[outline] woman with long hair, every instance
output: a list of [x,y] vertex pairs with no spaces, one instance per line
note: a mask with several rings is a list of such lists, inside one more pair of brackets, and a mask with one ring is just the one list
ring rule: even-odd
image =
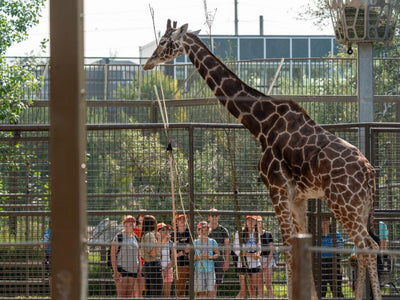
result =
[[162,296],[163,282],[162,274],[161,257],[161,250],[162,248],[160,234],[156,230],[157,225],[157,221],[155,217],[151,215],[145,215],[143,220],[142,229],[142,235],[141,239],[142,247],[142,253],[144,260],[143,269],[143,273],[145,280],[145,293],[146,297],[158,297]]
[[[249,215],[246,217],[245,226],[243,227],[240,241],[238,232],[235,234],[234,247],[236,253],[239,257],[239,263],[238,263],[241,279],[240,277],[241,288],[237,298],[246,298],[246,293],[245,285],[247,280],[248,290],[250,298],[255,298],[258,290],[258,298],[263,296],[260,290],[262,285],[261,274],[260,247],[260,241],[259,234],[257,230],[257,216]],[[244,262],[240,261],[242,256],[244,258]],[[236,251],[241,248],[242,251]],[[240,247],[240,242],[241,242],[242,247]]]
[[264,284],[268,294],[268,298],[273,298],[274,296],[273,292],[272,279],[272,270],[275,263],[273,253],[274,255],[274,249],[273,238],[271,232],[265,230],[263,226],[263,221],[261,216],[257,216],[257,226],[260,238],[261,248],[262,246],[261,255],[261,269],[262,267],[261,280],[265,282],[261,287],[261,292],[263,296],[264,290]]

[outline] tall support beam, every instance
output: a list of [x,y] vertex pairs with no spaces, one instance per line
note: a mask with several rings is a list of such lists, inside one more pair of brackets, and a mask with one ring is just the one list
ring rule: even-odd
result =
[[[358,102],[359,118],[359,122],[374,122],[373,113],[373,106],[374,102],[373,100],[374,92],[373,69],[373,43],[358,43],[358,60],[357,64],[358,68],[357,72],[358,80]],[[365,128],[360,128],[360,134],[359,149],[365,155],[367,151],[366,146],[366,135]]]
[[50,0],[50,48],[51,52],[50,67],[50,162],[52,239],[51,280],[51,299],[87,299],[87,292],[86,213],[86,172],[85,157],[86,147],[85,112],[86,108],[83,57],[83,0]]

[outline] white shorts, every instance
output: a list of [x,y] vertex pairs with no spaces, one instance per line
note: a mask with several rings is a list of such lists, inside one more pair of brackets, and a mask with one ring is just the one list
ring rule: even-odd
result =
[[198,292],[214,291],[216,281],[215,272],[195,272],[195,291]]

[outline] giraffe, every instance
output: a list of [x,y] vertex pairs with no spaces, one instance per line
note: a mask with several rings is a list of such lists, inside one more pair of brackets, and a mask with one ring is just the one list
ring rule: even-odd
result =
[[[306,207],[307,199],[325,199],[332,214],[352,239],[358,249],[369,249],[378,250],[378,246],[369,235],[367,226],[375,195],[375,171],[373,167],[358,149],[354,146],[324,129],[311,119],[304,109],[292,100],[278,100],[246,85],[215,56],[193,32],[188,31],[188,23],[178,28],[175,21],[171,27],[171,20],[168,20],[165,34],[161,38],[157,47],[144,66],[144,70],[149,70],[161,63],[169,61],[182,54],[187,55],[199,73],[222,105],[244,125],[260,143],[262,152],[258,167],[260,177],[269,190],[270,196],[280,227],[284,246],[290,246],[293,236],[297,233],[306,233]],[[374,299],[381,299],[377,270],[376,254],[363,252],[357,255],[359,266],[356,288],[356,299],[361,300],[366,273],[368,271],[373,291]],[[292,293],[292,256],[290,251],[285,251],[288,281],[288,299],[295,299]],[[314,285],[311,298],[317,299]]]

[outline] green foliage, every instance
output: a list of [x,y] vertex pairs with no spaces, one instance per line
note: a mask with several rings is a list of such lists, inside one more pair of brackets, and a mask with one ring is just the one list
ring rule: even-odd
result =
[[[153,71],[146,72],[142,75],[138,82],[134,81],[125,87],[119,87],[118,93],[123,96],[124,99],[146,99],[148,100],[153,99],[157,99],[154,87],[155,86],[159,87],[161,83],[163,94],[165,99],[179,99],[181,93],[177,92],[177,81],[170,76],[163,73],[157,70],[151,70]],[[158,89],[158,95],[161,100],[163,98],[160,89]]]
[[35,77],[28,65],[21,66],[19,65],[8,65],[4,58],[0,56],[0,72],[2,75],[0,78],[0,120],[7,121],[12,124],[17,123],[22,112],[27,109],[33,99],[32,98],[24,99],[27,88],[33,93],[39,91],[42,85],[41,81]]
[[[19,116],[28,106],[32,99],[23,99],[25,89],[28,89],[34,93],[40,89],[41,82],[35,78],[31,70],[32,65],[28,65],[8,64],[4,56],[7,50],[12,44],[21,42],[28,37],[28,30],[39,22],[40,14],[41,10],[44,5],[44,0],[2,0],[0,7],[0,100],[0,121],[6,120],[11,123],[17,123]],[[45,42],[43,42],[41,47],[45,47]]]
[[28,30],[38,23],[41,16],[40,13],[44,5],[44,0],[2,0],[0,7],[0,56],[3,56],[8,48],[14,43],[18,43],[24,40],[28,37]]

